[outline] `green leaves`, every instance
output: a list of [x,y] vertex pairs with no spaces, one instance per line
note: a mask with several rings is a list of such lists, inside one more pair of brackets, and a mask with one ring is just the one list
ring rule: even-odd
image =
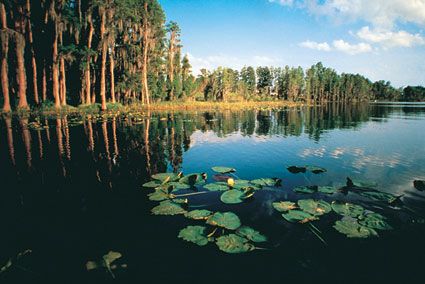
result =
[[259,179],[251,180],[250,183],[263,187],[270,187],[279,186],[281,183],[281,179],[275,178],[261,178]]
[[211,183],[203,186],[204,189],[211,191],[225,191],[229,189],[227,183],[223,182],[214,182],[216,183]]
[[301,173],[305,173],[306,171],[306,167],[301,167],[293,166],[289,166],[291,167],[287,167],[287,170],[291,173],[296,174]]
[[173,216],[171,215],[185,214],[187,211],[179,204],[170,200],[165,200],[167,201],[162,201],[158,206],[154,207],[151,211],[154,215],[168,215]]
[[151,176],[153,177],[152,178],[161,182],[175,181],[179,179],[182,173],[174,174],[176,173],[159,173]]
[[[122,257],[121,253],[112,251],[109,251],[108,254],[104,255],[101,260],[92,261],[88,261],[86,264],[86,268],[88,271],[97,269],[101,268],[105,269],[110,273],[113,278],[115,278],[115,276],[112,270],[113,270],[119,267],[118,266],[113,264],[114,262]],[[126,267],[126,265],[122,265],[121,267]]]
[[238,216],[235,214],[231,212],[227,212],[223,213],[219,212],[216,212],[211,216],[207,219],[206,223],[210,225],[215,226],[222,227],[229,230],[235,230],[241,226],[241,222]]
[[323,215],[330,212],[332,210],[331,206],[328,202],[321,200],[315,201],[317,200],[310,199],[306,199],[304,200],[299,200],[298,203],[299,208],[305,212],[306,212],[312,215],[317,216]]
[[306,223],[311,221],[318,220],[318,218],[306,212],[299,210],[290,210],[289,212],[282,214],[282,217],[288,221],[294,223]]
[[305,173],[308,171],[312,172],[314,174],[318,174],[323,173],[327,171],[326,169],[321,167],[311,165],[307,165],[303,167],[295,166],[291,166],[287,167],[287,170],[291,173],[296,174],[301,173]]
[[365,215],[359,216],[359,224],[360,224],[369,228],[381,230],[391,230],[392,228],[386,221],[386,217],[385,217],[380,214],[376,213],[370,213]]
[[296,209],[297,207],[296,203],[288,201],[284,201],[280,202],[276,202],[272,203],[273,208],[280,212],[286,212],[293,209]]
[[349,203],[339,203],[334,201],[331,205],[332,209],[338,214],[345,216],[354,217],[354,218],[359,216],[363,214],[364,210],[361,206]]
[[314,174],[318,174],[326,172],[327,170],[324,168],[316,166],[309,165],[307,166],[306,167],[307,170],[312,172]]
[[179,233],[178,238],[180,238],[188,242],[191,242],[200,246],[204,246],[208,244],[209,240],[209,238],[205,235],[206,227],[202,226],[187,226],[186,228],[182,229]]
[[218,238],[217,239],[216,243],[219,249],[224,252],[232,254],[242,253],[251,251],[255,249],[255,248],[252,244],[248,243],[248,240],[235,234],[231,234],[223,236],[222,236]]
[[213,171],[218,173],[223,174],[229,173],[236,172],[236,170],[234,168],[218,166],[214,166],[216,167],[212,167],[212,169]]
[[207,176],[205,173],[193,173],[195,174],[190,174],[181,178],[179,181],[181,183],[186,184],[192,186],[201,184],[205,183]]
[[310,194],[314,193],[318,191],[318,187],[316,186],[298,186],[293,189],[294,192],[306,194]]
[[374,229],[363,226],[357,223],[358,222],[354,219],[348,218],[343,218],[342,220],[336,221],[334,226],[333,227],[339,232],[346,235],[349,238],[366,238],[374,236],[378,236],[377,232]]
[[245,226],[243,226],[238,229],[237,228],[236,234],[240,236],[244,237],[249,240],[253,242],[266,242],[268,238],[252,228]]
[[236,204],[241,203],[245,200],[253,196],[254,194],[254,190],[249,188],[245,189],[241,190],[235,189],[229,190],[225,192],[221,195],[220,199],[223,203],[230,204]]
[[318,188],[318,192],[326,194],[332,194],[337,192],[339,190],[335,187],[331,186],[319,186]]
[[213,214],[214,213],[208,210],[194,210],[186,213],[185,212],[185,217],[190,218],[188,219],[199,220],[204,220],[209,219],[207,218]]

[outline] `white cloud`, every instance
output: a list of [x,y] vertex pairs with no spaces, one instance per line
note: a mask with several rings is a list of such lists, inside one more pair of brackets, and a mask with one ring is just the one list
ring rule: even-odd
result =
[[373,50],[372,46],[366,43],[351,44],[341,39],[340,40],[336,40],[332,42],[332,47],[326,42],[320,43],[313,41],[308,40],[303,42],[298,45],[305,48],[307,48],[322,51],[331,51],[333,50],[343,52],[352,55],[354,55],[362,53],[370,52]]
[[367,25],[358,31],[357,34],[358,37],[369,42],[382,44],[386,48],[399,46],[404,47],[411,47],[417,45],[425,45],[425,38],[418,33],[412,34],[402,30],[397,32],[388,31],[384,30],[376,30],[378,29],[371,30]]
[[306,40],[308,41],[301,42],[299,45],[299,46],[311,49],[322,51],[331,51],[331,48],[327,42],[319,43],[314,41]]
[[371,52],[373,50],[370,44],[365,43],[351,44],[342,40],[336,40],[334,41],[333,42],[333,47],[337,50],[348,54],[353,55],[361,53]]
[[269,0],[269,2],[274,2],[286,6],[296,6],[308,10],[311,14],[328,16],[333,19],[344,20],[363,20],[372,24],[376,27],[389,29],[394,27],[396,22],[409,23],[414,23],[420,25],[425,25],[425,0]]

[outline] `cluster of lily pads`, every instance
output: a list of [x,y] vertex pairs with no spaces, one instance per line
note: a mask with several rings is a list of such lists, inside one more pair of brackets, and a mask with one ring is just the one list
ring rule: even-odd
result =
[[[266,188],[281,186],[281,180],[277,178],[264,178],[252,180],[242,180],[235,175],[236,169],[228,167],[213,167],[212,170],[217,173],[214,177],[214,182],[206,184],[207,177],[206,173],[194,173],[186,175],[179,173],[160,173],[152,176],[152,180],[144,184],[144,188],[150,188],[155,190],[148,194],[149,199],[160,203],[150,211],[155,215],[182,215],[189,219],[204,222],[204,224],[187,226],[180,231],[178,237],[186,241],[202,246],[215,242],[219,249],[228,253],[239,253],[251,251],[257,247],[253,243],[264,242],[268,239],[256,230],[242,225],[238,216],[231,212],[213,212],[209,210],[189,210],[188,196],[213,192],[222,192],[219,199],[225,204],[236,204],[241,203],[253,197],[257,191]],[[324,242],[319,229],[311,223],[326,214],[333,213],[342,217],[333,224],[333,228],[349,238],[363,238],[378,236],[378,230],[388,230],[392,229],[385,216],[366,209],[360,205],[335,201],[316,200],[309,198],[296,201],[285,200],[272,203],[273,208],[279,212],[286,221],[293,223],[308,223],[312,232]],[[356,181],[347,178],[346,186],[339,188],[331,186],[319,186],[313,185],[296,187],[292,190],[299,194],[310,194],[319,193],[329,195],[340,193],[346,194],[350,192],[377,201],[382,201],[393,207],[399,202],[401,197],[377,190],[375,183]],[[314,174],[326,173],[326,169],[315,166],[292,166],[287,168],[289,172],[294,174],[310,172]],[[194,190],[189,193],[179,194],[180,190]]]

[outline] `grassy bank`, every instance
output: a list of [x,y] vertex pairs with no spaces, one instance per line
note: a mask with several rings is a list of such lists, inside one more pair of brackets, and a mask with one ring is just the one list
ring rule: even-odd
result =
[[[158,111],[192,111],[225,110],[235,110],[276,109],[286,107],[295,107],[303,105],[302,103],[285,101],[254,101],[232,102],[206,102],[194,101],[192,102],[166,102],[154,103],[148,106],[147,105],[137,104],[123,105],[119,103],[108,103],[106,113],[124,113],[135,112]],[[70,106],[66,106],[56,109],[52,104],[48,103],[29,110],[17,110],[12,113],[23,116],[32,114],[37,115],[52,116],[73,114],[78,115],[97,114],[102,112],[99,104],[85,105],[81,105],[77,107]]]

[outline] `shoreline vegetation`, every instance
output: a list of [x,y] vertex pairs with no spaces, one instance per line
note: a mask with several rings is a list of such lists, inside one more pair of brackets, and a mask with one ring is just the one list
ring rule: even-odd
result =
[[181,31],[179,25],[172,21],[167,23],[165,14],[158,0],[90,0],[86,1],[78,0],[69,1],[59,0],[33,1],[27,0],[1,0],[0,4],[1,76],[1,90],[0,103],[2,112],[71,112],[95,110],[107,111],[118,107],[131,108],[135,105],[151,109],[163,109],[220,108],[244,106],[249,108],[257,104],[295,105],[299,104],[316,105],[331,102],[341,102],[345,103],[380,100],[401,101],[425,101],[425,88],[420,86],[393,87],[390,82],[381,80],[374,82],[359,74],[339,73],[319,62],[308,68],[296,67],[245,66],[239,70],[220,66],[214,70],[202,69],[195,77],[188,55],[182,55]]

